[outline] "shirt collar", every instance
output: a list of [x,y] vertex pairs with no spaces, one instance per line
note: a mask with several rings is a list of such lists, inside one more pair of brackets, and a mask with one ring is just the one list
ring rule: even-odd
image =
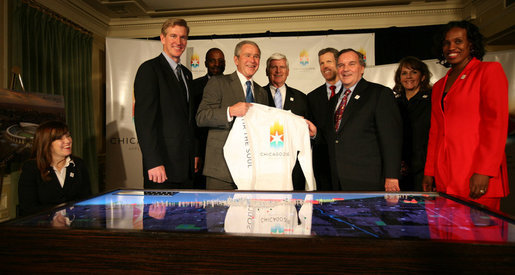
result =
[[[71,164],[75,165],[74,161],[69,157],[71,156],[67,156],[65,162],[65,166],[64,164],[63,168],[66,168]],[[52,166],[53,169],[57,171],[57,169],[56,168]]]
[[253,86],[253,81],[252,79],[248,79],[242,74],[238,71],[236,71],[239,79],[243,87],[246,87],[246,83],[247,81],[251,81],[251,89]]
[[[163,51],[162,54],[165,58],[174,71],[175,71],[177,66],[178,66],[178,63],[176,62],[171,58]],[[179,62],[180,64],[180,59]]]

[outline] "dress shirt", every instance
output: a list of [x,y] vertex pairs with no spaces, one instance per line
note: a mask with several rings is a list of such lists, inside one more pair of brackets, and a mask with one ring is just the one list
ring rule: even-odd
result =
[[[242,87],[244,95],[243,94],[244,98],[246,97],[246,93],[247,87],[246,82],[249,81],[251,82],[251,87],[253,95],[254,95],[254,84],[252,79],[248,79],[242,74],[238,71],[236,71]],[[230,106],[228,107],[227,108],[227,117],[229,122],[231,122],[233,119],[234,118],[230,116],[230,112],[229,110]]]
[[[279,90],[281,94],[281,97],[282,101],[281,105],[284,109],[284,105],[286,96],[286,86],[284,85],[280,87],[279,86]],[[273,98],[275,101],[275,95],[277,88],[273,85],[271,84],[269,87],[270,90]]]
[[[173,70],[174,73],[177,79],[178,79],[177,70],[178,63],[176,62],[171,58],[164,52],[162,52],[162,53],[169,64]],[[184,76],[184,72],[182,72],[182,80],[186,88],[187,92],[187,98],[189,98],[189,89],[187,84],[186,84],[187,82]]]
[[[345,89],[346,90],[348,89],[344,87],[343,87],[342,91],[337,94],[338,96],[338,101],[336,105],[334,110],[332,111],[336,112],[342,100],[345,93]],[[359,84],[359,80],[358,80],[355,85],[351,86],[353,87],[348,88],[351,92],[348,96],[347,102],[347,106],[348,105],[352,97],[353,93],[354,90],[357,85],[358,82]],[[361,81],[361,78],[360,79]]]
[[58,171],[58,169],[52,166],[53,169],[58,179],[61,186],[62,188],[64,185],[64,183],[66,178],[66,174],[67,168],[70,164],[70,163],[74,164],[73,160],[68,156],[65,161],[66,161],[65,164],[61,170],[62,171]]
[[330,84],[326,82],[326,86],[327,98],[330,99],[331,97],[331,89],[329,87],[331,86],[335,86],[336,87],[335,92],[337,94],[339,90],[340,90],[342,86],[342,83],[339,79],[338,82],[334,84]]

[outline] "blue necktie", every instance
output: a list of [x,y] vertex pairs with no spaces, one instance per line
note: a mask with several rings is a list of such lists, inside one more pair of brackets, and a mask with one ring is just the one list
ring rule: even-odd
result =
[[276,108],[282,109],[282,97],[280,91],[280,90],[281,89],[277,88],[275,93],[274,100],[274,101]]
[[251,81],[246,81],[246,87],[247,85],[246,94],[246,102],[250,103],[254,102],[254,99],[252,93],[251,85]]

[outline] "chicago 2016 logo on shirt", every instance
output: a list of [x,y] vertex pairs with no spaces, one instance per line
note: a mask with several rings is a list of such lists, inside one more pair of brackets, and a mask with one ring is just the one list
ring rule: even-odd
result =
[[270,128],[270,146],[273,148],[278,149],[283,147],[284,145],[284,127],[276,121]]
[[199,67],[199,63],[200,63],[198,54],[194,53],[196,54],[193,54],[191,58],[191,62],[190,63],[192,68],[197,68]]

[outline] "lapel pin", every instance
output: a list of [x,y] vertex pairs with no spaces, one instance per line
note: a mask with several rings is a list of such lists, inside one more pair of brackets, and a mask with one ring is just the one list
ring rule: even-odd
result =
[[358,96],[357,94],[354,98],[357,100],[360,98],[359,94]]
[[69,172],[71,173],[69,174],[72,179],[74,177],[74,173],[73,172]]
[[294,101],[294,98],[292,97],[290,97],[290,101]]
[[461,76],[461,78],[462,80],[466,78],[466,75],[465,74]]
[[424,98],[428,98],[428,95],[423,95],[422,97]]

